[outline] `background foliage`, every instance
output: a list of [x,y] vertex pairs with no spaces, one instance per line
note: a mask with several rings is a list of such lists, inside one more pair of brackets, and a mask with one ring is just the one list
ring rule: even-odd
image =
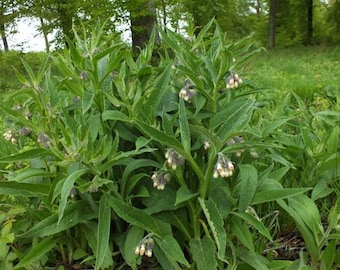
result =
[[[213,17],[218,21],[223,32],[227,32],[230,38],[234,40],[241,38],[253,33],[256,40],[261,46],[268,46],[268,26],[271,6],[276,8],[273,14],[275,18],[276,46],[283,47],[299,44],[309,45],[314,44],[339,44],[339,19],[340,5],[338,0],[323,1],[319,0],[287,1],[269,0],[215,0],[211,1],[195,0],[183,0],[179,1],[169,0],[127,0],[123,1],[107,0],[98,1],[92,0],[88,1],[78,0],[71,1],[41,0],[10,0],[0,0],[0,30],[4,50],[9,50],[13,45],[8,41],[8,37],[16,31],[17,23],[20,18],[28,18],[35,19],[38,23],[38,32],[44,37],[46,50],[49,51],[52,43],[57,48],[63,47],[65,43],[65,36],[73,40],[73,34],[72,29],[81,29],[83,24],[89,31],[98,20],[111,22],[106,25],[106,34],[114,36],[119,33],[123,32],[126,39],[128,29],[133,46],[141,46],[147,42],[154,24],[160,26],[164,29],[171,28],[177,32],[187,32],[189,27],[196,28],[196,35]],[[54,40],[50,40],[50,33],[55,33]]]

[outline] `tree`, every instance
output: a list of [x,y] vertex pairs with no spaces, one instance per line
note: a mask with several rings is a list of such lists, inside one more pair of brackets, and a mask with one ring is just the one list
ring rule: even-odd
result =
[[14,29],[16,25],[15,18],[19,16],[18,5],[18,1],[8,0],[0,0],[0,33],[4,48],[5,52],[9,50],[8,37],[8,29],[14,27]]
[[6,9],[2,1],[0,4],[0,29],[1,37],[3,42],[4,50],[7,51],[9,50],[9,47],[7,39],[6,30],[6,13]]
[[311,45],[313,40],[313,0],[305,0],[307,1],[306,6],[307,4],[307,29],[305,39],[305,44],[307,45]]
[[72,41],[74,39],[73,28],[73,20],[78,8],[78,3],[77,1],[73,1],[71,2],[67,0],[60,0],[56,1],[56,9],[58,17],[58,21],[60,25],[65,43],[65,44],[68,48],[68,41],[66,37],[70,40]]
[[181,30],[188,25],[193,26],[196,36],[200,31],[212,18],[216,18],[223,32],[227,33],[228,37],[235,40],[254,32],[259,40],[272,48],[277,45],[282,46],[287,46],[295,44],[310,44],[327,39],[335,41],[339,38],[340,26],[339,20],[340,8],[340,0],[302,0],[298,1],[292,0],[279,1],[275,0],[185,0],[126,0],[122,1],[108,0],[12,0],[0,0],[0,34],[5,50],[9,49],[7,37],[15,23],[16,18],[23,16],[30,18],[37,18],[41,24],[37,30],[44,36],[46,51],[49,51],[50,42],[47,37],[51,32],[56,33],[56,44],[67,46],[66,40],[73,40],[74,30],[80,32],[84,29],[88,32],[97,21],[103,22],[108,21],[105,27],[106,33],[116,34],[116,24],[129,25],[132,35],[132,46],[135,53],[149,41],[151,32],[155,25],[159,22],[165,29],[170,25],[176,30]]
[[[28,1],[25,1],[25,16],[39,19],[40,25],[38,31],[43,34],[45,41],[46,51],[49,51],[49,45],[48,34],[55,32],[55,44],[62,46],[68,46],[67,42],[74,39],[74,30],[78,31],[84,29],[89,31],[98,20],[102,22],[115,16],[117,12],[115,11],[116,7],[112,0],[103,0],[99,2],[95,0],[90,0],[86,1],[80,0],[73,0],[72,2],[68,0],[32,0]],[[114,29],[114,24],[107,23],[108,27],[110,30]]]
[[215,0],[208,1],[204,0],[190,0],[188,1],[184,1],[184,4],[189,13],[192,15],[193,22],[195,27],[196,27],[195,34],[197,35],[201,29],[202,28],[215,16],[216,17],[217,15],[215,11],[216,11],[217,1]]
[[329,34],[331,40],[334,40],[338,42],[340,41],[340,19],[339,21],[340,15],[340,0],[331,0],[328,7],[327,21]]
[[269,5],[269,35],[268,44],[268,48],[271,49],[275,47],[275,39],[276,21],[276,0],[270,0]]
[[127,3],[127,10],[130,14],[130,21],[132,37],[132,46],[134,51],[137,52],[139,48],[143,48],[150,38],[153,29],[157,22],[155,1],[151,0],[129,0]]

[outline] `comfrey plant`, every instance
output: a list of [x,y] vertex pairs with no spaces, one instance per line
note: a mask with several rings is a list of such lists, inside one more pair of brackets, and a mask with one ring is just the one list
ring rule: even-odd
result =
[[[284,189],[279,181],[284,175],[282,168],[275,171],[272,165],[263,165],[259,160],[276,145],[269,141],[263,142],[261,137],[251,125],[252,115],[257,106],[255,96],[257,92],[245,78],[235,72],[243,61],[252,55],[248,38],[232,44],[216,25],[211,35],[214,22],[212,21],[196,36],[189,40],[175,33],[158,29],[163,45],[158,64],[154,66],[154,37],[135,61],[125,43],[102,44],[101,27],[94,29],[92,37],[78,38],[64,54],[52,56],[58,74],[52,74],[47,60],[36,75],[25,63],[28,77],[17,74],[25,87],[7,99],[23,100],[21,112],[2,105],[3,110],[19,130],[25,127],[30,130],[22,144],[14,147],[11,155],[1,157],[0,162],[6,165],[5,180],[0,182],[0,192],[14,205],[26,210],[19,213],[10,230],[13,236],[10,240],[12,256],[8,263],[16,269],[51,267],[109,269],[136,269],[140,267],[171,269],[235,269],[239,267],[259,269],[281,269],[290,263],[285,261],[275,261],[262,255],[263,246],[273,238],[256,211],[258,205],[299,195],[308,189]],[[7,132],[4,137],[12,142],[12,136]],[[9,166],[21,162],[21,167]],[[31,114],[28,119],[25,114],[28,110]]]

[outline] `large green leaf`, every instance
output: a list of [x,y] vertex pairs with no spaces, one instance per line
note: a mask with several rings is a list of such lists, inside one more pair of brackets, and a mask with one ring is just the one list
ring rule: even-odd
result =
[[110,248],[109,244],[110,236],[111,214],[111,210],[110,206],[107,201],[107,196],[102,196],[99,204],[98,223],[97,239],[96,258],[96,262],[95,269],[101,269],[102,266],[105,260],[106,255],[111,253],[112,252],[107,252]]
[[217,262],[215,256],[215,246],[213,241],[208,237],[206,236],[202,239],[192,239],[189,244],[190,246],[190,250],[193,257],[193,259],[197,266],[197,269],[199,270],[216,269],[217,265]]
[[270,121],[267,126],[266,126],[262,132],[262,137],[266,137],[276,129],[284,124],[290,120],[294,118],[292,117],[285,117],[287,118],[277,120],[275,121]]
[[74,186],[75,181],[84,174],[89,171],[86,169],[82,169],[75,171],[68,176],[65,180],[62,185],[61,192],[61,197],[58,210],[59,216],[58,225],[59,223],[63,217],[65,208],[66,208],[67,200],[69,198],[71,191]]
[[81,98],[83,114],[85,115],[86,113],[93,105],[95,93],[91,91],[84,91],[84,93],[82,99]]
[[34,183],[36,184],[26,183],[20,183],[12,181],[0,181],[0,194],[4,194],[14,196],[22,196],[33,197],[41,195],[47,196],[49,192],[50,186],[51,185],[40,184]]
[[[152,167],[156,168],[160,167],[159,163],[149,159],[144,159],[140,158],[142,159],[137,159],[131,160],[125,168],[123,174],[121,181],[121,193],[124,197],[128,195],[132,190],[137,183],[137,181],[131,181],[134,177],[136,175],[136,171],[140,168]],[[130,175],[133,171],[135,173],[134,174],[131,178]],[[139,177],[135,180],[140,179]]]
[[[287,204],[284,200],[280,199],[276,201],[294,220],[296,224],[299,231],[303,237],[304,241],[305,241],[306,247],[310,254],[313,262],[315,262],[315,263],[319,260],[320,256],[317,240],[318,236],[315,231],[311,231],[309,227],[311,225],[306,225],[306,224],[303,218],[308,214],[308,210],[307,212],[301,203],[299,207],[298,208],[295,201],[294,207],[291,206],[290,203]],[[289,202],[291,202],[292,198],[288,201]]]
[[110,120],[114,120],[126,122],[129,122],[130,120],[128,116],[122,112],[117,110],[107,110],[102,113],[102,120],[105,121]]
[[61,238],[47,238],[41,241],[30,250],[19,262],[13,269],[19,269],[24,267],[39,260],[42,256],[46,255],[58,242]]
[[252,204],[258,204],[266,202],[274,201],[279,199],[283,199],[296,196],[304,193],[310,190],[310,188],[281,188],[283,189],[264,190],[256,193],[252,201]]
[[52,214],[46,218],[36,224],[30,229],[22,234],[18,235],[18,238],[23,238],[42,237],[52,235],[66,230],[80,223],[85,222],[94,218],[98,215],[94,212],[88,204],[83,201],[77,201],[72,203],[65,209],[63,217],[58,223],[58,214]]
[[18,171],[14,172],[6,175],[7,179],[11,181],[19,182],[34,183],[39,183],[38,181],[41,183],[41,180],[36,180],[36,179],[40,179],[45,176],[46,177],[51,177],[55,175],[56,174],[48,172],[45,170],[40,168],[36,168],[28,167]]
[[323,235],[323,227],[321,223],[321,219],[318,207],[317,206],[313,200],[306,196],[307,195],[302,194],[302,195],[291,198],[288,199],[289,203],[290,206],[297,212],[298,212],[301,217],[310,230],[317,235]]
[[178,265],[179,264],[170,258],[171,259],[169,259],[160,247],[156,244],[153,248],[153,253],[154,255],[161,267],[160,269],[175,270],[179,270],[183,269]]
[[43,157],[48,156],[51,154],[48,150],[40,148],[33,148],[35,149],[26,150],[28,151],[18,153],[13,155],[7,156],[0,158],[0,163],[6,163],[17,162],[25,160],[30,160],[37,157]]
[[155,240],[158,245],[165,255],[170,261],[174,261],[186,266],[186,267],[190,268],[190,264],[189,263],[186,259],[182,250],[180,246],[176,240],[172,235],[166,235],[165,237],[161,239],[155,238]]
[[[230,126],[233,126],[235,121],[236,121],[241,117],[245,117],[248,113],[249,109],[254,105],[254,101],[249,99],[241,98],[230,101],[230,102],[227,103],[227,106],[214,115],[210,120],[210,121],[209,125],[210,129],[214,129],[227,122],[229,122]],[[229,121],[234,120],[231,122]]]
[[321,269],[324,269],[329,270],[334,269],[334,264],[336,253],[337,248],[336,243],[337,245],[337,240],[335,239],[333,240],[332,240],[328,243],[323,251],[322,250],[321,257]]
[[179,102],[179,112],[178,110],[179,116],[179,121],[181,138],[181,142],[185,151],[188,152],[190,152],[191,146],[191,139],[189,126],[187,117],[186,112],[185,104],[183,99],[181,98]]
[[254,269],[269,270],[268,266],[269,262],[267,259],[260,255],[255,253],[256,252],[251,252],[241,247],[238,247],[237,252],[240,259],[249,265]]
[[239,207],[239,212],[244,212],[251,203],[253,198],[256,191],[258,180],[258,173],[255,167],[249,164],[245,164],[245,165],[240,164],[238,167],[240,171],[240,186]]
[[288,269],[286,268],[292,264],[292,261],[286,260],[273,260],[268,263],[268,268],[271,270],[275,270]]
[[107,200],[109,204],[114,211],[117,215],[128,223],[139,227],[151,233],[151,232],[156,234],[160,236],[164,236],[171,232],[170,226],[167,226],[167,224],[153,217],[145,212],[145,211],[129,205],[122,201],[113,197],[108,195],[103,195],[108,197]]
[[167,211],[175,210],[175,202],[176,196],[175,191],[170,185],[166,187],[164,191],[160,191],[156,189],[153,189],[149,191],[150,196],[147,197],[142,200],[143,204],[147,207],[143,210],[147,213],[151,215]]
[[274,241],[273,240],[268,230],[263,223],[252,215],[248,213],[232,213],[235,215],[246,221],[249,225],[253,226],[256,230],[264,236],[270,241]]
[[224,260],[226,248],[227,237],[226,232],[224,228],[224,222],[220,212],[219,211],[214,201],[210,198],[208,199],[210,200],[203,200],[200,198],[198,199],[204,213],[210,227],[212,233],[214,237],[215,241],[218,251],[218,255],[219,259]]
[[255,253],[255,250],[253,240],[253,235],[249,230],[249,229],[248,225],[244,223],[242,219],[235,215],[231,221],[231,229],[233,233],[242,244],[249,250],[253,253]]
[[[155,84],[152,89],[152,91],[147,99],[146,103],[142,105],[142,110],[146,110],[147,115],[149,120],[153,119],[155,117],[157,109],[159,109],[158,107],[163,96],[167,91],[170,91],[170,77],[172,70],[172,64],[171,62],[164,68],[163,72],[158,78]],[[160,108],[161,110],[162,112],[162,108]]]
[[139,227],[135,226],[131,226],[127,232],[127,234],[124,243],[122,254],[126,262],[132,269],[136,269],[137,267],[136,261],[137,257],[136,253],[135,255],[135,250],[137,246],[140,242],[144,235],[144,230]]
[[217,134],[220,139],[224,142],[233,134],[239,132],[247,125],[251,118],[254,104],[254,100],[246,99],[236,99],[229,104],[229,102],[227,106],[228,111],[222,110],[225,114],[222,123],[217,130]]
[[140,129],[141,132],[147,135],[154,140],[163,144],[167,145],[167,146],[175,148],[176,150],[181,149],[183,153],[183,147],[181,143],[173,136],[167,134],[159,130],[140,121],[137,121],[137,125]]
[[187,186],[186,185],[179,188],[176,193],[176,197],[175,206],[181,203],[189,200],[194,197],[195,197],[200,193],[193,193],[189,190]]

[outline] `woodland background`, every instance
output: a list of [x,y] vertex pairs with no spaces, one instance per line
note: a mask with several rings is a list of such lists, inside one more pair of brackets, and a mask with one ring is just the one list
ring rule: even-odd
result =
[[[86,29],[90,29],[94,22],[109,20],[106,29],[107,33],[115,37],[122,31],[122,25],[129,26],[131,33],[132,45],[137,48],[149,40],[151,30],[156,23],[165,28],[169,27],[179,32],[185,32],[188,27],[196,27],[196,33],[213,18],[217,20],[223,31],[227,32],[230,38],[235,40],[253,33],[254,38],[260,45],[270,47],[284,47],[293,45],[338,44],[340,40],[340,0],[325,1],[317,0],[287,0],[283,1],[275,0],[182,0],[178,1],[172,0],[91,0],[87,1],[81,0],[1,0],[0,5],[0,32],[4,50],[8,52],[13,44],[9,44],[8,37],[17,31],[17,22],[21,17],[38,19],[40,23],[38,31],[44,36],[46,51],[49,52],[52,43],[58,48],[64,44],[64,36],[74,39],[73,28],[78,29],[84,25]],[[49,40],[49,33],[56,33],[54,40]]]

